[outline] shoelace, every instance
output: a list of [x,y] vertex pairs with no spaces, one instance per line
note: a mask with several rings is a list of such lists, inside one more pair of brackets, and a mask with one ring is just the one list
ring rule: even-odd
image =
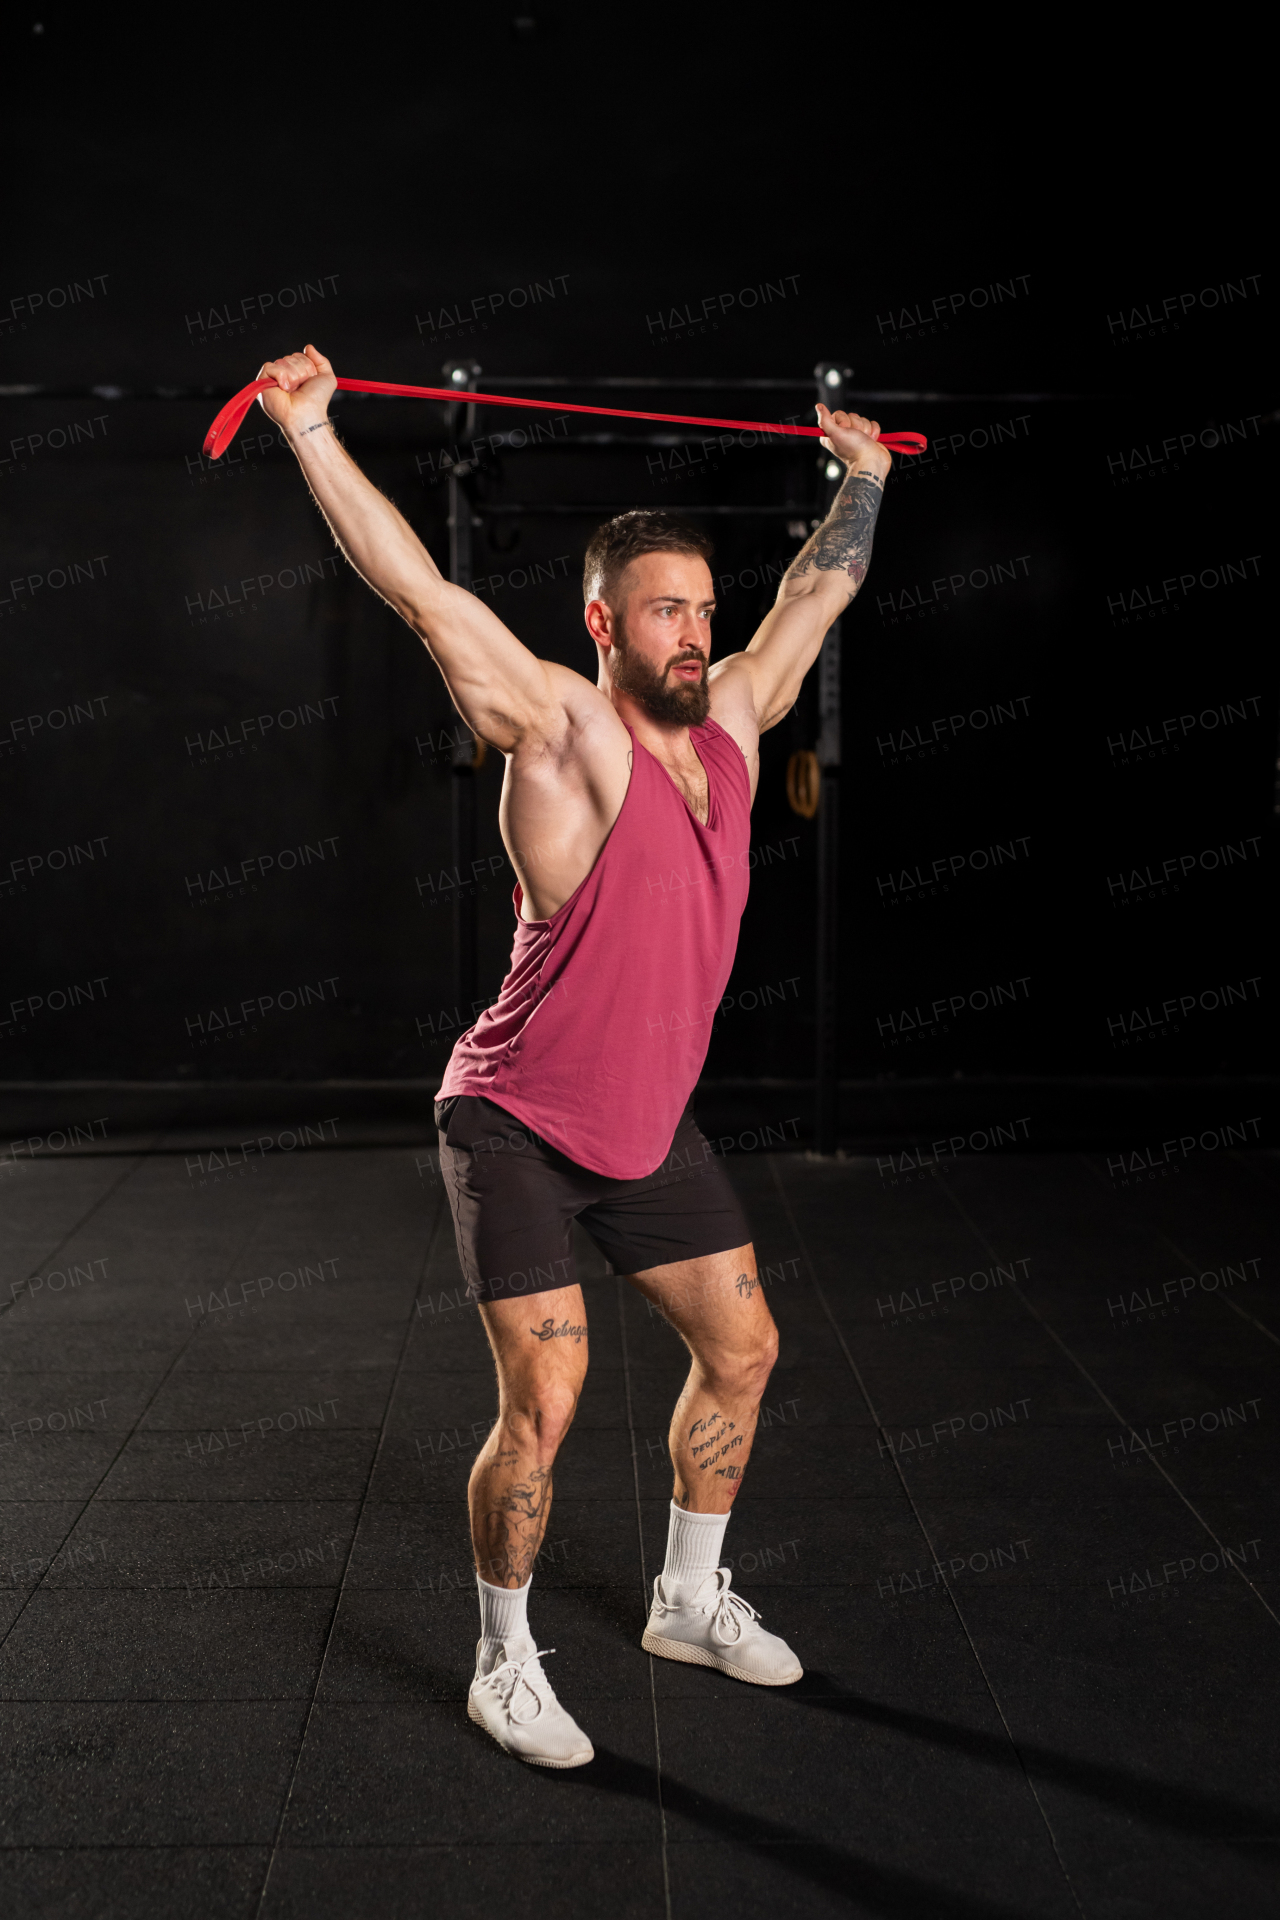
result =
[[[532,1684],[525,1676],[525,1668],[534,1662],[555,1652],[555,1649],[536,1649],[521,1661],[509,1660],[502,1663],[485,1677],[486,1683],[493,1682],[499,1691],[502,1703],[513,1723],[520,1725],[530,1724],[542,1710],[542,1703]],[[515,1703],[517,1690],[522,1684],[534,1704],[534,1711],[522,1717]]]
[[[700,1611],[711,1615],[711,1629],[724,1644],[739,1641],[746,1621],[758,1620],[760,1613],[740,1596],[732,1592],[730,1586],[732,1575],[728,1568],[717,1569],[717,1576],[723,1576],[723,1583],[714,1602],[703,1606]],[[678,1611],[681,1609],[662,1602],[663,1611]]]
[[721,1590],[711,1620],[712,1631],[722,1642],[731,1643],[740,1640],[745,1624],[759,1618],[758,1611],[738,1595],[732,1592],[727,1581]]

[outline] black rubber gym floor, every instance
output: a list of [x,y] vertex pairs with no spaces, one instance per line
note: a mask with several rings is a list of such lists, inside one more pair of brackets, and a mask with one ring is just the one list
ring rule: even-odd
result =
[[921,1173],[892,1160],[743,1155],[728,1162],[746,1200],[783,1347],[727,1549],[738,1588],[804,1659],[806,1679],[774,1692],[647,1658],[637,1645],[666,1533],[666,1420],[684,1369],[677,1337],[581,1244],[593,1363],[576,1425],[556,1467],[556,1499],[529,1611],[553,1684],[596,1744],[595,1762],[568,1774],[527,1769],[465,1717],[477,1623],[466,1527],[465,1477],[494,1409],[479,1316],[463,1302],[447,1209],[424,1148],[310,1149],[212,1160],[203,1141],[175,1151],[9,1159],[0,1172],[9,1246],[0,1290],[4,1781],[0,1903],[8,1916],[510,1916],[1088,1916],[1088,1920],[1275,1911],[1280,1864],[1275,1688],[1280,1632],[1276,1468],[1280,1326],[1272,1157],[1193,1153],[1163,1176],[1096,1155],[977,1157]]

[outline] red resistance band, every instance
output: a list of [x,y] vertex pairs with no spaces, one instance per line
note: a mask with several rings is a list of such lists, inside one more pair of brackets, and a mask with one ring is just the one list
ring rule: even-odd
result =
[[[579,414],[752,431],[769,435],[820,438],[823,430],[816,426],[720,419],[583,406],[565,402],[518,398],[471,392],[466,389],[425,387],[338,378],[335,385],[341,390],[391,396],[424,398],[455,403],[474,403]],[[206,437],[203,451],[213,460],[222,456],[255,399],[263,390],[276,384],[272,379],[255,381],[238,392],[217,414]],[[881,433],[878,443],[892,453],[916,455],[927,449],[927,438],[918,432]]]

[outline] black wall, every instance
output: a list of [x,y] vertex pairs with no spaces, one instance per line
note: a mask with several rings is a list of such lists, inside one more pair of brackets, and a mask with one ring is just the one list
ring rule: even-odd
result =
[[[1172,153],[1153,171],[1122,137],[1092,174],[1068,163],[1036,102],[946,119],[947,76],[913,73],[917,130],[811,56],[822,15],[776,22],[786,61],[724,29],[736,15],[652,13],[638,43],[604,39],[598,9],[554,7],[527,29],[498,7],[424,16],[370,43],[266,55],[211,27],[160,57],[141,33],[49,16],[10,29],[12,177],[23,185],[0,303],[6,562],[0,587],[4,1077],[10,1080],[430,1078],[457,1034],[448,892],[451,704],[423,648],[345,567],[264,417],[253,415],[235,458],[213,466],[199,455],[209,417],[267,356],[313,339],[350,375],[435,384],[445,360],[473,356],[493,380],[546,374],[808,378],[818,359],[847,363],[883,424],[929,433],[930,458],[895,463],[868,584],[845,625],[841,1075],[850,1080],[1025,1076],[1241,1079],[1270,1070],[1268,953],[1277,703],[1265,502],[1277,417],[1261,349],[1273,295],[1247,192],[1198,220],[1213,184]],[[478,503],[761,504],[773,512],[715,521],[719,651],[744,646],[798,540],[777,503],[814,501],[815,455],[795,446],[593,445],[599,425],[562,420],[537,447],[482,449],[473,483]],[[784,764],[816,734],[813,689],[766,741],[755,828],[759,859],[733,983],[710,1045],[709,1080],[802,1078],[812,1069],[815,826],[787,808]],[[473,569],[497,609],[537,651],[593,673],[578,584],[590,516],[484,514]],[[347,444],[446,564],[443,408],[349,398],[338,409]],[[499,984],[513,925],[493,757],[480,772],[481,992]],[[616,404],[778,418],[810,405],[801,388],[736,397],[669,388],[613,395]],[[275,864],[235,889],[210,878],[264,856]],[[482,436],[524,422],[489,411]]]

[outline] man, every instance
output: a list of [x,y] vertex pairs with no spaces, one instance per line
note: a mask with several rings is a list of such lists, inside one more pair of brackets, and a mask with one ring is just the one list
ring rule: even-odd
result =
[[469,1497],[482,1623],[468,1713],[509,1751],[539,1766],[577,1767],[594,1751],[548,1685],[526,1617],[532,1570],[548,1521],[555,1454],[571,1423],[588,1364],[587,1313],[572,1270],[571,1222],[577,1218],[615,1269],[667,1316],[689,1347],[692,1365],[669,1429],[674,1478],[667,1553],[642,1644],[649,1652],[769,1686],[798,1680],[803,1668],[784,1641],[764,1631],[719,1564],[727,1518],[742,1480],[778,1341],[739,1202],[690,1109],[713,1011],[728,984],[746,892],[750,809],[758,778],[758,736],[788,713],[830,627],[863,584],[891,456],[877,444],[878,422],[817,406],[824,446],[848,468],[830,513],[788,569],[773,606],[745,651],[709,664],[713,587],[704,537],[658,513],[628,512],[596,531],[585,556],[585,621],[599,659],[597,681],[529,653],[480,599],[445,581],[408,524],[340,447],[326,414],[335,383],[328,360],[312,346],[261,368],[278,383],[260,401],[293,446],[314,496],[351,564],[424,640],[466,725],[507,758],[499,821],[517,879],[513,961],[497,1001],[455,1045],[435,1109],[461,1264],[496,1359],[500,1413],[471,1475]]

